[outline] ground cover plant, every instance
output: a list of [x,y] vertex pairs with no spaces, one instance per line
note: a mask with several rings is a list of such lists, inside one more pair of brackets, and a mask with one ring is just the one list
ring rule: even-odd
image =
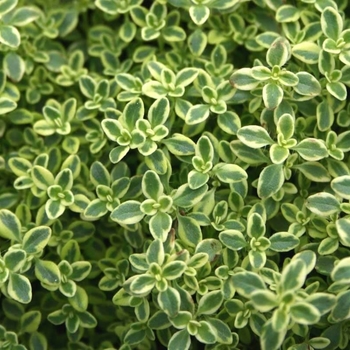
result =
[[13,350],[119,350],[143,349],[271,350],[348,349],[350,320],[350,174],[349,165],[350,137],[350,105],[347,99],[350,74],[350,9],[347,0],[154,0],[0,0],[0,249],[0,349]]

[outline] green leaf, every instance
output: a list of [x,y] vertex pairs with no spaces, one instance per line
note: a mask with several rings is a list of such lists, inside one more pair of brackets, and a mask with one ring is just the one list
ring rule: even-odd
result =
[[[147,324],[151,329],[156,330],[165,329],[171,326],[169,319],[166,313],[162,311],[158,310],[160,311],[155,312],[149,319]],[[178,316],[181,312],[181,310],[179,314],[178,312]]]
[[0,28],[0,42],[3,44],[8,46],[12,48],[16,48],[20,45],[21,39],[19,31],[15,27],[8,25],[1,25]]
[[183,28],[181,28],[178,26],[168,26],[162,30],[162,35],[167,42],[177,42],[184,41],[186,38],[186,33]]
[[344,258],[337,262],[337,263],[332,271],[331,276],[333,280],[333,281],[337,281],[345,283],[349,283],[350,281],[350,268],[349,270],[350,257],[346,257],[348,258]]
[[145,162],[148,167],[153,170],[160,175],[164,175],[167,172],[168,168],[168,161],[166,157],[164,152],[161,150],[157,149],[156,151],[146,157],[145,158]]
[[12,81],[18,82],[21,80],[25,72],[25,63],[23,59],[18,55],[14,52],[10,52],[8,53],[7,53],[4,59],[4,69],[5,71],[7,76],[11,78]]
[[331,179],[330,175],[325,167],[321,164],[317,162],[305,162],[294,166],[294,168],[298,170],[308,179],[315,182],[329,182]]
[[24,304],[28,304],[32,299],[32,288],[30,282],[28,278],[22,275],[15,273],[10,273],[8,286],[7,287],[7,291],[10,297],[16,301],[17,301]]
[[255,291],[262,290],[266,290],[266,287],[264,282],[261,277],[257,274],[252,272],[245,271],[243,272],[239,272],[233,275],[232,279],[233,277],[234,286],[238,293],[247,298],[250,298]]
[[185,118],[186,124],[191,125],[199,124],[199,123],[203,122],[208,119],[210,112],[210,106],[205,104],[199,104],[191,107],[190,108],[187,113]]
[[328,255],[334,253],[339,247],[339,240],[336,238],[327,237],[321,241],[319,245],[317,250],[320,255]]
[[299,10],[294,6],[290,5],[284,5],[280,7],[279,7],[276,13],[276,18],[277,22],[282,23],[295,22],[299,20],[300,14]]
[[55,325],[59,325],[65,322],[66,318],[66,316],[63,312],[62,310],[58,310],[49,314],[47,318],[48,318],[49,322],[50,322]]
[[233,343],[233,337],[231,333],[231,331],[228,325],[221,320],[216,318],[208,318],[207,320],[213,330],[214,330],[216,337],[217,342],[221,344],[228,344],[228,345]]
[[309,345],[315,349],[323,349],[327,347],[331,342],[328,338],[322,337],[314,337],[308,341]]
[[216,239],[212,239],[208,238],[209,239],[203,239],[197,246],[195,250],[195,253],[205,253],[208,255],[209,261],[213,261],[218,255],[219,254],[221,254],[222,248],[220,241]]
[[276,294],[268,290],[261,290],[254,292],[251,296],[251,300],[254,305],[258,311],[262,312],[267,312],[278,306],[278,302],[276,299]]
[[285,113],[278,119],[277,128],[277,132],[283,135],[284,140],[288,140],[293,136],[294,132],[294,127],[295,121],[293,117],[290,114],[286,113]]
[[76,292],[76,289],[77,287],[75,282],[71,280],[67,280],[67,282],[65,282],[61,281],[61,284],[59,286],[59,290],[62,294],[68,298],[73,297]]
[[346,131],[344,132],[339,134],[337,138],[337,142],[336,144],[337,148],[338,148],[343,151],[346,152],[350,150],[350,131]]
[[75,281],[81,281],[88,277],[89,273],[90,274],[92,267],[91,263],[87,261],[76,261],[71,264],[72,270],[72,274],[71,272],[70,278]]
[[168,91],[160,82],[156,81],[149,81],[142,85],[142,93],[149,97],[156,99],[167,97]]
[[157,173],[153,171],[149,170],[143,175],[142,182],[142,191],[146,198],[149,198],[154,200],[157,201],[159,197],[163,194],[163,186]]
[[211,315],[216,313],[216,312],[220,307],[224,299],[223,300],[223,295],[221,291],[217,291],[212,291],[206,294],[199,300],[197,314],[200,315]]
[[92,99],[93,99],[95,93],[96,87],[96,82],[89,76],[85,75],[79,78],[79,86],[81,91],[87,98]]
[[173,335],[170,339],[169,343],[168,344],[168,350],[188,350],[190,347],[191,343],[191,339],[189,334],[186,329],[182,329],[182,330],[175,333]]
[[288,148],[283,147],[278,145],[279,144],[273,144],[270,149],[269,153],[271,161],[275,164],[280,164],[284,162],[288,157],[289,156],[289,152]]
[[282,102],[283,98],[284,95],[283,90],[280,86],[275,83],[267,83],[263,88],[262,95],[264,103],[266,108],[271,110],[277,108],[280,103]]
[[0,236],[6,239],[13,240],[17,242],[20,242],[22,238],[21,231],[21,224],[18,218],[10,211],[6,209],[1,209],[0,212]]
[[335,304],[336,300],[336,296],[328,293],[325,293],[321,292],[321,293],[317,292],[317,293],[312,294],[305,299],[305,300],[308,304],[313,306],[318,310],[321,315],[325,314],[331,310]]
[[208,188],[207,184],[197,189],[193,190],[187,185],[189,184],[184,184],[177,189],[172,198],[175,205],[185,208],[192,207],[199,202],[200,202],[203,197],[206,193],[208,189]]
[[272,145],[274,142],[267,132],[263,127],[259,126],[251,125],[253,126],[245,126],[238,130],[237,135],[238,139],[244,144],[249,147],[255,149],[261,148],[267,145]]
[[171,138],[163,140],[162,141],[166,146],[171,153],[177,156],[193,155],[195,152],[195,143],[189,138],[181,134],[175,133],[174,133]]
[[350,291],[348,290],[338,294],[336,299],[336,303],[331,312],[330,316],[332,321],[335,322],[340,322],[350,317]]
[[328,92],[337,99],[341,101],[342,101],[346,100],[347,96],[347,89],[344,83],[340,82],[329,82],[331,83],[327,83],[326,87]]
[[73,175],[71,170],[69,169],[62,169],[58,174],[55,179],[55,184],[60,186],[61,187],[63,191],[71,189],[73,184]]
[[319,71],[324,75],[327,73],[327,74],[331,74],[334,71],[335,67],[335,61],[334,56],[330,53],[324,50],[321,50],[320,53],[318,64]]
[[331,54],[335,54],[336,55],[340,53],[341,51],[341,49],[337,47],[337,43],[332,39],[328,38],[326,39],[325,39],[322,46],[323,50]]
[[308,161],[317,161],[324,158],[328,157],[328,153],[327,148],[323,141],[313,138],[306,138],[297,144],[297,145],[291,148],[296,151],[297,151],[300,156],[304,159]]
[[99,199],[94,199],[88,204],[84,211],[84,216],[87,218],[93,219],[101,217],[107,213],[108,211],[106,204],[106,202],[104,202]]
[[32,169],[31,175],[34,183],[39,189],[43,190],[47,190],[49,186],[53,185],[54,183],[54,177],[52,173],[48,170],[41,166],[35,165]]
[[161,291],[158,295],[157,301],[158,301],[160,307],[169,317],[173,317],[176,316],[180,309],[181,298],[179,293],[176,289],[172,287],[168,287],[165,291]]
[[26,159],[17,157],[14,157],[9,159],[9,166],[12,171],[13,172],[18,176],[27,176],[32,166],[32,164],[27,160]]
[[297,85],[292,88],[297,92],[297,93],[301,95],[310,97],[311,98],[320,94],[322,89],[320,84],[318,80],[313,76],[309,73],[305,72],[298,72],[296,74],[299,80]]
[[227,247],[230,249],[235,250],[239,250],[247,246],[247,242],[242,233],[236,230],[225,230],[220,233],[219,236],[220,241]]
[[125,107],[123,113],[123,121],[125,121],[125,124],[129,130],[130,131],[132,131],[135,127],[137,120],[142,119],[144,115],[144,104],[142,99],[138,98],[136,98],[128,103]]
[[104,119],[101,123],[101,126],[104,132],[109,139],[115,142],[118,142],[118,138],[121,137],[124,128],[122,125],[118,120],[107,118],[108,119]]
[[208,7],[204,5],[200,4],[199,5],[191,6],[189,9],[189,13],[192,20],[195,24],[199,26],[205,23],[209,17],[210,13],[210,11]]
[[307,64],[316,64],[318,61],[319,56],[320,52],[320,48],[316,43],[312,42],[303,41],[303,42],[293,45],[292,49],[292,53],[294,57],[295,57],[299,60]]
[[43,226],[39,226],[37,227],[30,229],[32,230],[27,231],[23,238],[22,244],[22,248],[26,251],[27,254],[36,254],[43,251],[49,240],[51,235],[51,230],[49,227]]
[[2,115],[8,113],[12,111],[17,107],[17,103],[11,99],[6,97],[0,97],[0,115]]
[[202,239],[202,233],[199,224],[192,218],[184,216],[178,216],[178,231],[177,233],[182,242],[188,246],[192,247],[196,247]]
[[230,78],[230,84],[235,88],[239,90],[248,91],[250,91],[257,87],[260,83],[261,82],[257,80],[253,77],[251,68],[242,68],[233,73]]
[[198,74],[198,70],[195,68],[183,68],[185,69],[181,69],[176,75],[176,86],[180,86],[185,87],[191,84],[196,78]]
[[0,4],[0,14],[3,15],[4,15],[12,10],[17,6],[18,2],[18,0],[2,0]]
[[[150,264],[154,262],[161,266],[163,264],[164,260],[164,249],[163,244],[160,240],[156,239],[149,246],[147,250],[147,256],[146,254],[147,262],[149,264]],[[149,269],[147,265],[146,270]]]
[[278,308],[273,312],[272,319],[272,327],[273,327],[275,331],[280,332],[287,329],[288,325],[290,321],[290,316],[287,310],[286,310],[282,308]]
[[270,249],[274,251],[281,252],[286,252],[291,250],[295,248],[299,245],[299,238],[290,233],[286,232],[278,232],[269,237],[269,239],[271,243]]
[[320,314],[318,310],[313,306],[305,302],[297,302],[291,306],[290,313],[292,318],[296,323],[300,324],[309,325],[314,324],[318,322],[320,318]]
[[82,287],[78,286],[76,292],[73,297],[68,298],[68,300],[71,306],[76,310],[80,312],[86,311],[88,306],[88,295],[87,293]]
[[166,213],[160,211],[150,219],[149,224],[150,231],[154,239],[159,239],[163,242],[165,242],[171,229],[172,223],[172,219],[170,215]]
[[84,328],[95,328],[97,325],[97,321],[95,317],[90,313],[86,311],[82,312],[76,312],[76,314],[78,317],[80,322],[80,326]]
[[309,250],[304,250],[300,252],[299,252],[293,256],[292,261],[301,261],[303,262],[306,269],[306,274],[310,273],[314,268],[316,263],[316,255],[313,251]]
[[120,205],[112,212],[110,216],[112,220],[122,224],[129,225],[137,223],[142,220],[143,216],[144,218],[144,214],[140,209],[140,207],[141,203],[137,201],[133,200],[130,200],[125,202]]
[[206,47],[207,43],[207,37],[205,33],[200,29],[196,29],[188,38],[188,46],[190,50],[193,55],[198,57],[202,54]]
[[272,43],[268,51],[267,50],[266,58],[267,62],[270,66],[271,67],[277,66],[282,67],[288,60],[289,59],[291,50],[289,42],[284,38],[283,37],[279,37]]
[[66,260],[68,263],[72,263],[80,259],[80,255],[81,255],[80,251],[80,247],[77,241],[73,239],[67,241],[62,247],[60,252],[60,256],[62,260]]
[[33,333],[36,332],[40,324],[41,320],[41,315],[40,311],[36,311],[32,310],[34,311],[29,311],[22,315],[20,322],[21,332]]
[[166,98],[160,98],[153,103],[149,109],[148,114],[148,118],[150,122],[153,127],[164,124],[168,117],[170,112],[170,107],[169,100]]
[[324,9],[321,15],[321,27],[323,32],[327,37],[332,39],[336,42],[340,36],[343,29],[343,22],[342,18],[337,10],[332,7],[329,6]]
[[216,341],[215,331],[211,328],[210,324],[206,321],[200,321],[200,326],[198,327],[198,331],[196,335],[195,336],[201,343],[208,344],[214,344]]
[[272,73],[270,69],[266,67],[262,66],[255,66],[257,67],[253,67],[251,71],[252,73],[253,78],[254,78],[260,81],[265,81],[270,79],[272,75]]
[[336,213],[340,211],[340,204],[336,197],[333,195],[329,193],[325,192],[320,192],[313,195],[309,196],[306,202],[306,205],[309,210],[318,215],[323,216],[328,216]]
[[20,249],[14,249],[16,250],[11,250],[7,251],[4,255],[3,260],[7,269],[8,269],[12,272],[17,272],[24,266],[27,257],[25,251]]
[[222,130],[228,134],[232,135],[236,135],[239,128],[240,130],[241,126],[241,122],[239,117],[236,113],[231,111],[228,111],[224,113],[219,115],[218,116],[217,121],[219,126]]
[[203,163],[211,162],[213,161],[214,153],[214,149],[212,143],[208,137],[204,135],[202,136],[201,136],[197,142],[196,149],[196,155],[200,157],[203,161]]
[[40,12],[37,8],[28,6],[22,6],[18,8],[17,8],[12,15],[11,22],[12,25],[17,26],[24,26],[34,21],[40,17]]
[[262,329],[262,333],[260,339],[261,350],[275,350],[279,349],[283,342],[285,338],[285,335],[287,331],[287,329],[282,330],[280,331],[276,331],[273,326],[272,320],[271,319],[265,323]]
[[58,267],[54,262],[50,261],[46,261],[38,259],[35,264],[35,275],[39,281],[47,285],[51,286],[55,286],[59,284],[61,275]]
[[129,21],[125,21],[121,27],[120,26],[119,32],[120,38],[125,42],[131,42],[134,38],[136,34],[136,30],[137,30],[136,26],[133,22]]
[[48,136],[52,135],[56,132],[56,128],[45,120],[40,120],[36,122],[35,122],[33,127],[35,132],[40,135],[44,136]]
[[199,188],[206,184],[208,181],[210,177],[209,174],[205,173],[205,174],[195,171],[197,170],[193,170],[189,172],[188,177],[188,184],[190,188],[194,190]]
[[118,146],[111,150],[109,156],[110,161],[114,164],[119,163],[126,155],[129,151],[130,147],[128,146]]
[[95,4],[97,8],[98,8],[104,12],[111,15],[115,15],[119,12],[119,8],[117,3],[113,1],[109,0],[96,0]]
[[260,213],[254,212],[250,214],[249,215],[247,219],[247,235],[250,237],[259,238],[263,236],[264,236],[266,230],[264,218],[259,214]]
[[258,182],[258,196],[261,198],[268,198],[277,193],[282,186],[284,182],[283,166],[280,164],[272,164],[263,169],[263,170],[260,174]]
[[334,178],[331,182],[331,187],[334,191],[336,194],[345,199],[350,200],[350,175],[345,175]]
[[192,318],[192,314],[190,312],[186,311],[179,311],[177,315],[173,317],[170,318],[170,321],[172,325],[178,329],[185,328]]
[[133,294],[138,295],[148,294],[153,288],[156,282],[155,278],[153,276],[146,274],[141,274],[143,275],[139,275],[134,278],[130,285],[130,290]]
[[250,250],[248,254],[249,261],[253,268],[259,270],[264,267],[264,266],[266,263],[267,257],[266,259],[266,254],[264,251],[254,250]]
[[297,290],[303,286],[305,281],[307,272],[305,266],[304,262],[300,260],[292,261],[283,269],[281,279],[281,285],[282,291],[287,292],[292,292],[295,290]]
[[59,217],[63,214],[66,208],[65,206],[61,204],[61,202],[57,200],[55,201],[51,199],[50,199],[46,202],[45,206],[45,210],[47,217],[51,220],[57,219]]
[[253,149],[253,150],[248,146],[244,145],[241,141],[237,140],[230,142],[230,148],[231,150],[239,159],[248,164],[256,164],[267,163],[269,162],[269,158],[265,155],[263,151],[259,149]]
[[212,170],[219,180],[225,183],[233,183],[243,181],[241,180],[246,180],[248,177],[247,173],[239,166],[235,164],[231,164],[219,163],[214,166],[213,170]]
[[33,332],[30,334],[29,345],[30,350],[47,350],[48,348],[48,342],[44,334],[37,332]]
[[340,241],[344,246],[350,247],[350,219],[346,217],[344,218],[338,219],[336,222],[336,226],[338,233]]

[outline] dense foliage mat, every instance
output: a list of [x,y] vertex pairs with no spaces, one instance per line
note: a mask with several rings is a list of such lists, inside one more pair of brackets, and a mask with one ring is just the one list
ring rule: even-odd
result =
[[12,350],[203,349],[211,350],[258,349],[269,350],[348,349],[350,320],[350,105],[346,99],[350,80],[350,8],[347,0],[154,0],[0,0],[0,221],[0,349]]

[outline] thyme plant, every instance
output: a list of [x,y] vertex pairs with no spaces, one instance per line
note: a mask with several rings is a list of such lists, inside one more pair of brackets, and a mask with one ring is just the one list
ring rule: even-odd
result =
[[350,320],[350,107],[347,97],[350,79],[350,7],[347,0],[49,0],[0,0],[0,350],[151,350],[155,349],[268,350],[348,349]]

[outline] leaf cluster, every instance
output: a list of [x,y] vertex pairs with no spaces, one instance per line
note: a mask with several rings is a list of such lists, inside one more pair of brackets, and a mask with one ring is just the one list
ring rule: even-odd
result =
[[349,5],[347,0],[299,0],[288,3],[282,0],[72,0],[0,0],[0,310],[0,349],[19,350],[98,350],[167,349],[246,350],[253,349],[272,350],[345,349],[349,348],[350,283],[350,107],[347,94],[350,83],[350,54]]

